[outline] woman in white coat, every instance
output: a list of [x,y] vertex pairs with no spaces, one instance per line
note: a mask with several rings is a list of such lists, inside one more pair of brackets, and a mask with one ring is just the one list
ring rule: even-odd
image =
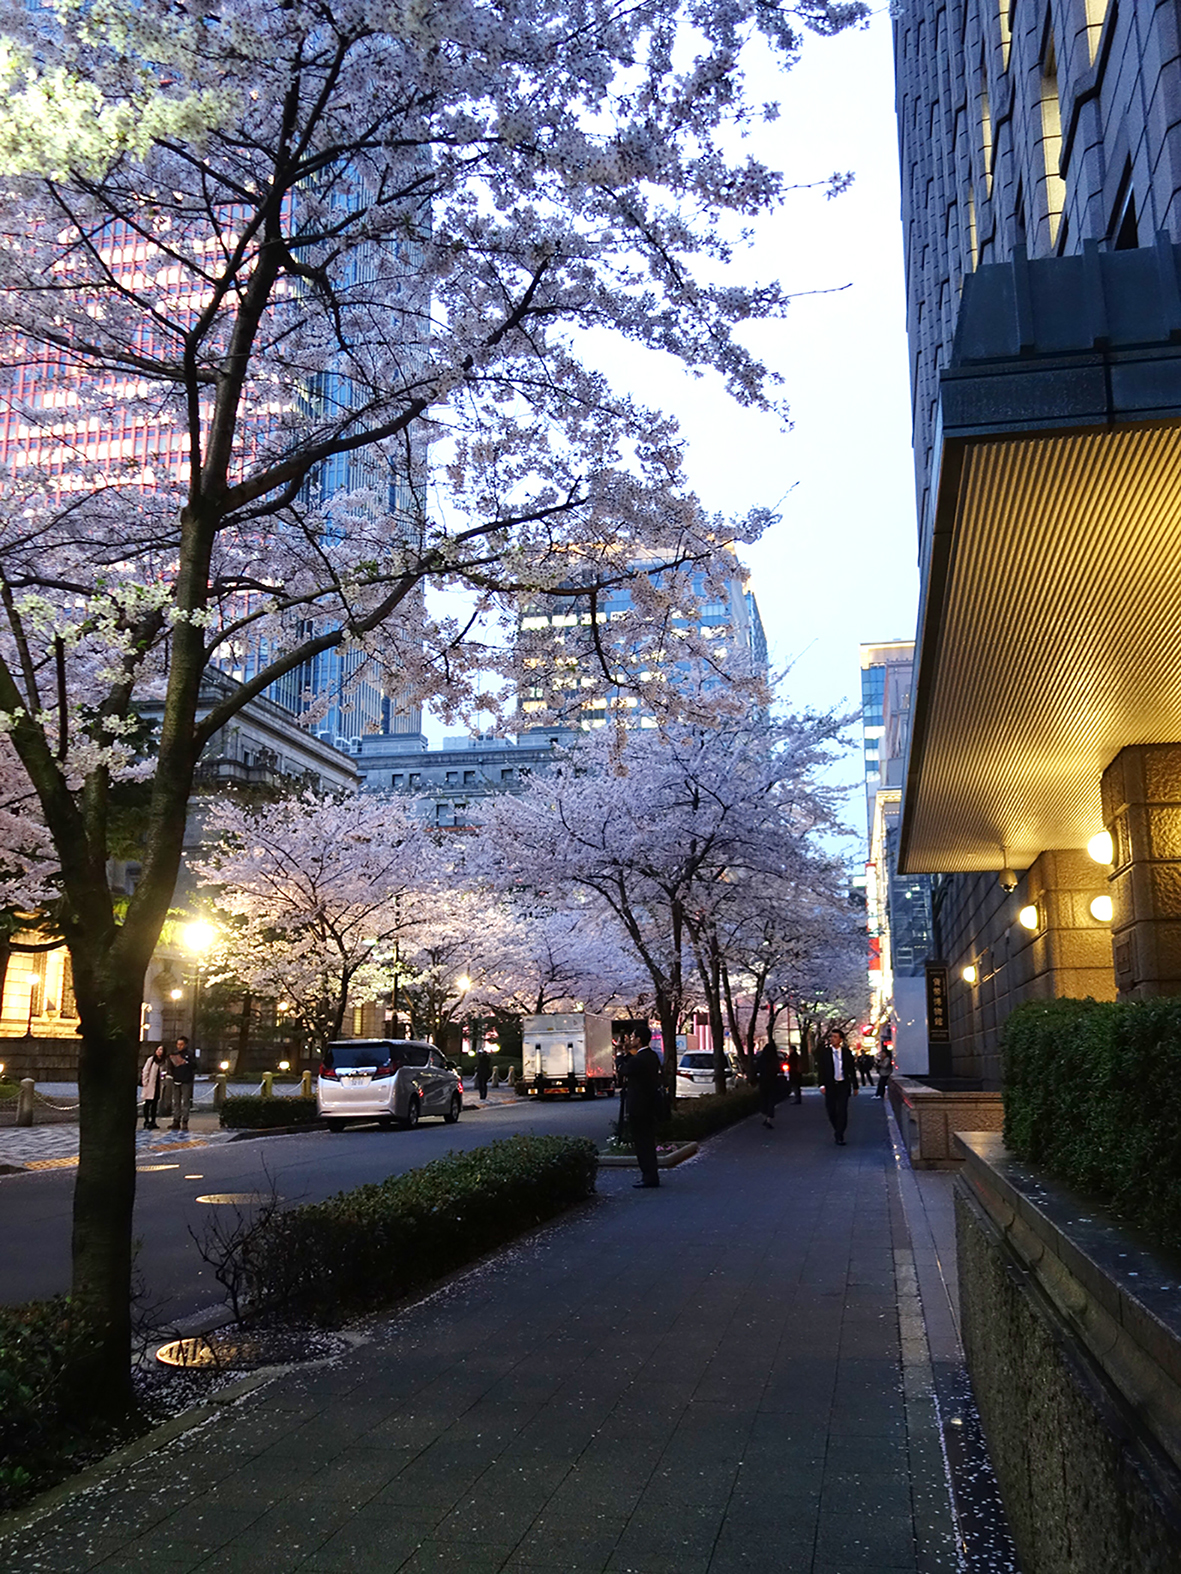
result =
[[145,1061],[141,1074],[141,1088],[143,1097],[144,1130],[157,1129],[156,1115],[165,1065],[165,1050],[161,1045],[156,1047],[152,1053]]

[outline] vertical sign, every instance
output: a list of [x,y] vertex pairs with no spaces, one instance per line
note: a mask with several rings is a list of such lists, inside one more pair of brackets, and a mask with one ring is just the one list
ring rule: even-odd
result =
[[951,1038],[948,1008],[948,968],[944,963],[926,962],[927,1033],[929,1042],[949,1043]]

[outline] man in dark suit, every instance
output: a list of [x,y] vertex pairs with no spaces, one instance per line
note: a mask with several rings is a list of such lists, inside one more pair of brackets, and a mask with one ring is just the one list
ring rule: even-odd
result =
[[625,1036],[623,1043],[624,1053],[618,1069],[625,1080],[628,1125],[642,1178],[635,1186],[654,1189],[659,1186],[656,1146],[656,1130],[662,1107],[662,1071],[660,1059],[651,1047],[651,1032],[646,1024],[641,1024]]
[[836,1145],[845,1145],[849,1098],[856,1087],[857,1068],[843,1032],[834,1028],[829,1033],[825,1042],[817,1052],[817,1075],[824,1094],[826,1111],[834,1132]]

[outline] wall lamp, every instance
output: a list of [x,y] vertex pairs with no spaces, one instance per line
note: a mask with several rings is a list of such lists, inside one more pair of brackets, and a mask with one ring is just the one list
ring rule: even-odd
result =
[[1094,898],[1089,905],[1090,914],[1100,923],[1111,923],[1114,913],[1113,899],[1107,895],[1101,895]]
[[1101,831],[1089,839],[1087,846],[1088,855],[1096,862],[1105,865],[1112,865],[1114,857],[1114,849],[1112,837],[1107,831]]
[[961,977],[967,984],[972,985],[976,983],[978,975],[977,968],[973,965],[967,965],[961,971]]
[[1027,930],[1033,932],[1037,931],[1040,926],[1039,912],[1036,904],[1029,904],[1020,909],[1017,916],[1018,923]]

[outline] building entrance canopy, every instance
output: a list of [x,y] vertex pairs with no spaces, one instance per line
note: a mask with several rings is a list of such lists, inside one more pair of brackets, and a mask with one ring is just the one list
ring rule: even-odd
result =
[[1181,250],[1164,239],[1152,248],[1028,262],[1019,252],[1012,262],[983,268],[966,280],[952,361],[942,378],[933,513],[924,526],[923,583],[899,868],[907,873],[1024,868],[1044,849],[1080,847],[1101,827],[1099,775],[1125,744],[1181,740]]

